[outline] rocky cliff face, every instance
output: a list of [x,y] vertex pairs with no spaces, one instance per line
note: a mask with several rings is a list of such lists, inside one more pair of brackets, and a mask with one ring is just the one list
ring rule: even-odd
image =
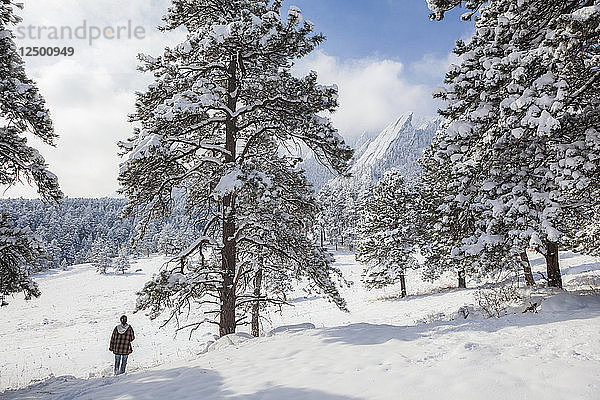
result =
[[369,187],[376,183],[389,168],[396,167],[408,180],[420,174],[418,161],[424,151],[431,143],[440,122],[440,118],[428,117],[419,117],[412,113],[408,113],[401,116],[377,135],[366,133],[348,142],[355,150],[354,159],[350,170],[351,178],[341,178],[332,173],[319,163],[310,152],[306,153],[304,159],[300,166],[305,172],[308,179],[313,185],[315,191],[319,191],[325,184],[357,190],[362,187]]
[[440,122],[438,118],[417,117],[412,113],[403,115],[387,127],[374,139],[357,159],[350,171],[354,180],[361,184],[371,185],[376,183],[389,168],[396,167],[405,177],[409,179],[419,174],[420,170],[418,162],[425,148],[430,145]]

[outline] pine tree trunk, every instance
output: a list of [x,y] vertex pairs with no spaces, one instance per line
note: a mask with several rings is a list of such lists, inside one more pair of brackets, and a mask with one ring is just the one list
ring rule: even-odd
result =
[[546,260],[548,284],[549,287],[553,287],[562,288],[562,280],[559,263],[558,243],[548,241],[545,243],[546,247],[546,254],[543,254]]
[[[222,251],[222,263],[221,267],[223,278],[223,286],[220,290],[220,302],[221,300],[219,330],[220,336],[224,336],[228,334],[235,333],[236,325],[236,319],[235,306],[236,302],[234,280],[236,269],[236,241],[234,237],[236,232],[236,226],[235,222],[236,218],[235,197],[235,193],[230,193],[223,197],[223,232],[222,240],[224,245]],[[225,162],[230,164],[235,162],[236,152],[236,139],[237,127],[235,118],[228,116],[225,123],[226,133],[226,138],[225,149],[229,152],[225,156]],[[236,57],[232,55],[229,66],[228,89],[229,94],[235,93],[237,88],[236,67]],[[228,108],[235,113],[237,98],[228,94]]]
[[221,304],[219,330],[220,336],[224,336],[228,334],[235,333],[236,324],[235,311],[235,289],[234,285],[236,249],[235,241],[233,237],[235,234],[235,224],[233,216],[233,212],[232,195],[227,195],[224,200],[224,207],[223,240],[224,246],[222,250],[222,263],[223,285],[220,291],[220,298]]
[[466,273],[464,269],[460,269],[458,272],[458,288],[466,288]]
[[252,336],[257,337],[260,335],[259,319],[260,317],[260,303],[259,298],[261,293],[262,275],[262,267],[256,273],[254,280],[254,291],[253,293],[256,299],[253,305],[252,310],[251,332]]
[[400,275],[401,291],[401,297],[403,298],[407,296],[406,285],[405,279],[405,275],[403,274]]
[[534,278],[532,272],[530,263],[526,252],[525,251],[519,254],[523,265],[524,274],[527,286],[534,286],[535,284]]

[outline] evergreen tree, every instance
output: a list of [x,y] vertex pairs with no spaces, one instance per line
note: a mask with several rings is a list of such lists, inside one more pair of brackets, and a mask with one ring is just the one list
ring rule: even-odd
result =
[[564,231],[568,232],[565,245],[590,254],[597,254],[600,247],[600,200],[600,176],[599,172],[600,142],[600,50],[597,39],[600,34],[600,2],[591,0],[568,2],[560,15],[548,23],[551,34],[548,34],[538,58],[550,65],[555,84],[548,83],[538,97],[555,99],[556,108],[550,111],[558,124],[552,132],[556,140],[556,162],[552,164],[551,169],[555,174],[566,205],[563,209]]
[[18,53],[14,40],[14,34],[10,28],[22,20],[14,14],[14,9],[22,6],[16,2],[4,0],[0,5],[0,84],[3,88],[0,92],[0,143],[2,149],[0,156],[0,185],[11,185],[24,180],[35,184],[41,197],[49,201],[56,201],[62,198],[57,179],[55,175],[48,171],[46,163],[38,151],[27,145],[26,133],[31,133],[48,145],[54,145],[56,135],[44,101],[33,81],[27,77],[24,68],[24,63]]
[[122,246],[118,252],[118,256],[114,263],[115,268],[115,272],[119,273],[124,274],[130,269],[129,255],[129,251],[126,246]]
[[91,251],[91,260],[92,264],[100,274],[106,274],[108,270],[112,264],[111,262],[110,251],[105,240],[99,237],[94,241]]
[[385,173],[384,177],[375,185],[372,198],[367,202],[359,230],[357,245],[357,260],[367,265],[364,270],[363,281],[368,288],[377,288],[399,282],[401,283],[401,294],[404,298],[407,294],[405,279],[406,268],[418,268],[419,264],[415,257],[416,247],[418,243],[422,207],[420,203],[417,190],[407,185],[399,171],[392,169]]
[[240,274],[242,278],[238,302],[241,306],[247,303],[252,305],[252,333],[258,334],[259,310],[270,304],[280,305],[286,301],[287,295],[292,289],[291,282],[295,280],[306,281],[308,291],[322,293],[340,308],[345,310],[345,303],[340,295],[332,278],[342,282],[341,272],[331,266],[332,258],[325,250],[319,247],[312,236],[312,222],[320,210],[302,171],[295,168],[298,160],[288,157],[278,156],[276,144],[270,144],[271,151],[265,154],[264,150],[267,146],[263,143],[252,151],[252,155],[242,170],[248,173],[239,179],[244,183],[239,192],[238,220],[242,222],[238,252],[240,260]]
[[430,16],[430,19],[435,20],[439,20],[443,19],[446,12],[463,5],[468,11],[460,17],[464,20],[470,20],[472,16],[476,13],[479,8],[487,2],[487,0],[426,0],[429,9],[433,12]]
[[[60,248],[56,239],[55,239],[45,245],[45,251],[47,255],[46,262],[44,269],[52,268],[54,266],[60,265],[60,261],[62,260],[62,253]],[[43,239],[43,236],[36,232],[35,233]]]
[[30,230],[26,228],[15,228],[8,218],[7,214],[0,214],[0,295],[4,304],[4,296],[18,292],[24,292],[26,300],[33,296],[38,297],[40,294],[37,284],[30,279],[28,268],[36,264],[43,253],[43,248],[41,242],[37,237],[33,236]]
[[426,258],[426,266],[422,276],[432,281],[438,278],[446,271],[456,272],[459,288],[466,288],[466,278],[475,271],[476,260],[472,257],[458,256],[455,249],[461,247],[463,238],[470,230],[474,222],[474,217],[470,207],[466,205],[468,198],[461,198],[462,202],[445,202],[453,194],[455,189],[456,175],[453,174],[453,170],[447,168],[447,160],[435,155],[439,150],[441,134],[434,139],[430,148],[426,149],[420,162],[423,169],[422,182],[419,188],[419,195],[422,206],[422,235],[418,237],[420,251]]
[[[302,172],[295,167],[298,160],[278,155],[275,144],[268,145],[264,142],[254,144],[237,176],[238,184],[236,191],[238,199],[236,214],[238,222],[237,241],[238,270],[234,283],[236,295],[236,308],[241,310],[238,323],[245,323],[244,314],[251,313],[252,334],[259,335],[259,311],[270,305],[281,305],[285,303],[293,280],[306,281],[308,293],[322,293],[339,307],[345,310],[345,303],[337,290],[334,278],[343,282],[340,271],[331,267],[332,257],[315,243],[310,233],[312,221],[319,209]],[[197,263],[183,263],[189,270],[182,274],[182,258],[176,258],[173,269],[164,271],[144,288],[141,293],[140,302],[143,308],[150,308],[152,318],[165,309],[167,297],[171,308],[170,318],[176,318],[190,302],[197,301],[204,304],[207,293],[216,292],[221,281],[213,279],[220,274],[220,265],[209,250],[200,254],[201,260]],[[200,323],[190,323],[187,327],[196,328]],[[215,196],[227,195],[217,190]],[[206,245],[210,244],[210,238],[204,238]],[[172,281],[178,282],[173,288]]]
[[342,232],[342,237],[345,243],[351,251],[355,242],[357,233],[356,230],[356,226],[360,217],[360,206],[355,199],[355,197],[352,193],[348,193],[344,207],[344,228]]
[[597,31],[599,13],[595,1],[551,1],[531,0],[521,1],[495,0],[485,6],[477,19],[475,35],[469,43],[458,42],[455,52],[461,57],[461,65],[451,67],[446,77],[447,87],[437,94],[448,102],[441,114],[448,120],[432,154],[439,160],[439,170],[451,174],[450,191],[443,201],[445,209],[460,210],[471,215],[470,223],[461,231],[462,245],[452,249],[456,256],[475,256],[480,270],[511,265],[527,265],[522,256],[526,248],[533,248],[546,257],[549,286],[562,287],[558,257],[559,245],[567,245],[577,229],[571,216],[576,216],[580,223],[597,201],[598,176],[598,100],[596,80],[598,76],[598,46],[589,40],[590,32]]
[[[125,215],[139,214],[143,219],[140,228],[142,234],[152,219],[168,216],[173,204],[172,194],[176,188],[186,189],[188,208],[198,216],[197,226],[203,234],[180,258],[178,265],[147,286],[141,308],[161,309],[157,302],[168,304],[186,285],[176,286],[168,274],[186,274],[185,282],[196,280],[195,296],[205,297],[217,291],[219,331],[221,335],[233,333],[239,319],[236,287],[244,260],[240,258],[242,220],[238,219],[238,209],[243,206],[239,193],[242,183],[241,178],[249,173],[244,169],[253,149],[267,140],[281,146],[297,143],[307,146],[323,163],[330,164],[337,172],[344,172],[352,153],[327,119],[317,115],[324,111],[333,111],[337,105],[337,88],[319,86],[314,71],[302,78],[291,76],[290,69],[294,60],[311,52],[323,39],[323,35],[312,35],[313,25],[307,21],[303,23],[300,9],[291,6],[285,20],[280,15],[282,1],[253,0],[195,1],[174,0],[166,16],[164,31],[185,27],[189,33],[186,40],[174,49],[166,49],[161,57],[144,56],[142,70],[153,72],[156,82],[138,96],[137,110],[131,119],[141,126],[127,142],[119,144],[128,158],[123,164],[119,178],[123,192],[130,200]],[[149,292],[152,288],[168,290],[155,295]],[[194,256],[198,263],[187,262]]]
[[[56,176],[49,172],[43,158],[36,149],[27,145],[26,134],[32,134],[48,145],[53,145],[56,135],[44,101],[33,81],[26,76],[24,63],[18,53],[11,28],[22,20],[14,14],[15,9],[23,5],[9,0],[3,0],[0,5],[0,186],[10,186],[22,181],[35,184],[41,197],[48,201],[59,201],[62,197]],[[0,243],[2,258],[0,262],[1,288],[3,294],[24,290],[26,298],[39,295],[39,290],[27,277],[27,272],[22,269],[29,263],[39,263],[38,257],[41,252],[41,248],[37,239],[30,236],[23,229],[11,227],[7,217],[2,215]]]
[[346,230],[348,213],[346,211],[346,207],[348,200],[347,195],[347,191],[336,182],[332,181],[324,185],[319,194],[319,200],[323,207],[321,217],[325,224],[325,230],[330,243],[335,245],[336,251],[338,248],[338,244],[343,245]]

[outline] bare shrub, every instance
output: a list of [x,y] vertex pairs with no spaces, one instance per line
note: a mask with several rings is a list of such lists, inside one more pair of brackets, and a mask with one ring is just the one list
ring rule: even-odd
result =
[[499,318],[505,315],[509,307],[522,299],[516,287],[512,285],[504,285],[487,289],[478,289],[475,294],[475,299],[480,307],[489,318],[496,317],[494,318]]

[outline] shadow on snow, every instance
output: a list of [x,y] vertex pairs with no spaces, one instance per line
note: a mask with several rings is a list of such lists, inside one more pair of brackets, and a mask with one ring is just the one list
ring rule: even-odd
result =
[[533,314],[529,313],[523,314],[510,314],[501,318],[493,318],[477,320],[473,319],[441,321],[411,326],[400,326],[380,324],[359,323],[336,327],[319,329],[317,335],[323,336],[325,342],[365,346],[382,344],[391,340],[408,341],[458,332],[480,332],[493,333],[505,328],[516,327],[538,326],[570,320],[585,320],[600,316],[600,297],[597,307],[589,308],[582,312],[575,314],[569,310],[558,312]]
[[196,367],[182,367],[170,369],[143,372],[119,376],[93,379],[81,379],[71,376],[51,377],[44,381],[30,385],[26,388],[0,393],[0,399],[5,400],[112,400],[121,396],[134,400],[164,399],[261,400],[363,400],[356,397],[343,396],[305,388],[294,388],[277,385],[251,393],[237,394],[225,388],[223,380],[217,372]]

